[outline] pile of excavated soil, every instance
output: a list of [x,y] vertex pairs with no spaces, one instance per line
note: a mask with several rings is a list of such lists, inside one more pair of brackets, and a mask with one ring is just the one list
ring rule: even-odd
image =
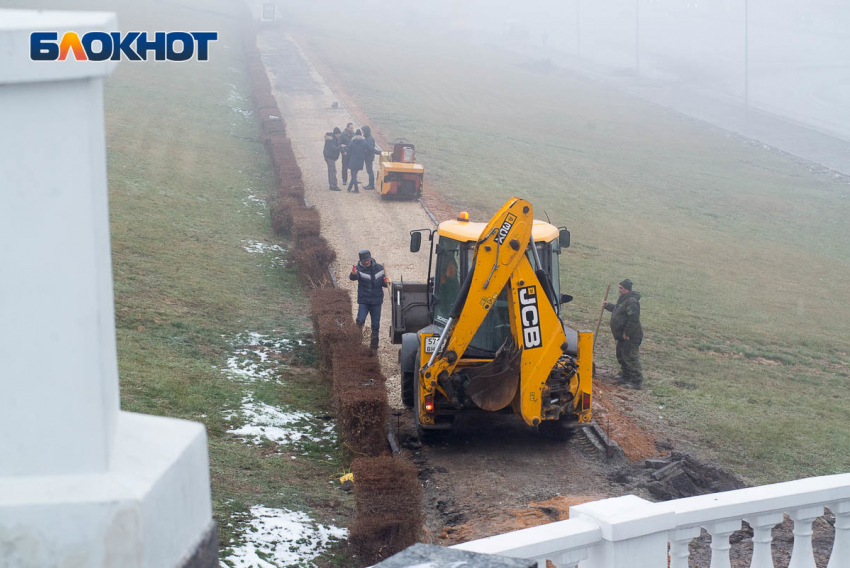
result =
[[626,413],[631,410],[630,401],[632,391],[608,384],[596,379],[593,386],[593,409],[594,419],[607,434],[619,444],[628,460],[634,462],[661,455],[656,446],[656,440],[652,433],[643,428],[638,422]]
[[569,508],[575,505],[606,498],[606,495],[570,495],[568,496],[556,496],[544,501],[532,501],[524,508],[510,508],[500,511],[491,521],[483,523],[477,522],[444,527],[438,539],[441,544],[452,544],[464,542],[478,538],[482,532],[489,534],[498,534],[537,526],[557,521],[569,519]]

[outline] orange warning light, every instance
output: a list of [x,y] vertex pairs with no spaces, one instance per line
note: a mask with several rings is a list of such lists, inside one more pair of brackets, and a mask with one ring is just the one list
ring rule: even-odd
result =
[[469,222],[469,216],[468,212],[464,211],[458,214],[457,221],[465,222]]

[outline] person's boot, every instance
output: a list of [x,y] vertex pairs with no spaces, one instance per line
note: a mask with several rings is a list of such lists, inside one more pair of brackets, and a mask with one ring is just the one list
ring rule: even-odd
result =
[[359,190],[358,185],[355,184],[353,191],[353,193],[358,194],[359,194]]
[[634,390],[642,390],[642,379],[632,379],[622,383],[622,387],[627,389]]
[[378,348],[379,342],[379,330],[374,328],[373,328],[371,332],[371,337],[370,348],[374,354],[376,353]]

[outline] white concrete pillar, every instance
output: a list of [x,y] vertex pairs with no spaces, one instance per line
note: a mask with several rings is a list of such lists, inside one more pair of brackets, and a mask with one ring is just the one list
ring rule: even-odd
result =
[[4,11],[0,21],[15,27],[0,30],[0,259],[2,271],[0,286],[0,431],[13,434],[0,436],[0,476],[105,472],[108,464],[119,406],[108,216],[102,91],[104,77],[112,71],[115,62],[30,62],[29,34],[36,25],[39,31],[66,31],[84,23],[92,29],[117,29],[115,16],[105,13],[61,17],[26,11]]
[[570,507],[570,518],[594,522],[600,527],[603,541],[589,551],[588,558],[582,564],[582,568],[666,568],[668,564],[668,531],[675,529],[675,514],[650,502],[633,495],[620,496]]
[[[119,566],[124,567],[215,566],[215,559],[206,561],[214,547],[205,430],[197,423],[120,412],[119,402],[109,230],[103,110],[103,81],[116,64],[111,61],[31,61],[30,32],[63,32],[118,31],[114,14],[0,10],[0,433],[0,564],[19,566]],[[205,556],[195,552],[205,547]]]

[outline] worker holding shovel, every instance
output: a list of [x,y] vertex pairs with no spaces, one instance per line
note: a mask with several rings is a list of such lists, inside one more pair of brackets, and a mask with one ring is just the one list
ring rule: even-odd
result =
[[643,338],[643,333],[640,321],[640,293],[632,290],[633,284],[631,280],[625,279],[618,285],[619,297],[616,305],[603,300],[603,309],[611,311],[610,327],[616,343],[616,353],[618,362],[621,366],[622,374],[618,381],[622,386],[635,390],[640,390],[643,378],[639,354],[639,347]]
[[383,300],[383,289],[389,285],[389,280],[385,273],[382,265],[374,261],[369,250],[359,251],[359,262],[352,267],[352,271],[349,276],[350,280],[358,282],[358,290],[357,294],[358,310],[356,321],[357,326],[362,329],[365,324],[366,316],[370,315],[371,331],[371,337],[370,348],[373,352],[377,351],[379,340],[379,334],[382,304]]

